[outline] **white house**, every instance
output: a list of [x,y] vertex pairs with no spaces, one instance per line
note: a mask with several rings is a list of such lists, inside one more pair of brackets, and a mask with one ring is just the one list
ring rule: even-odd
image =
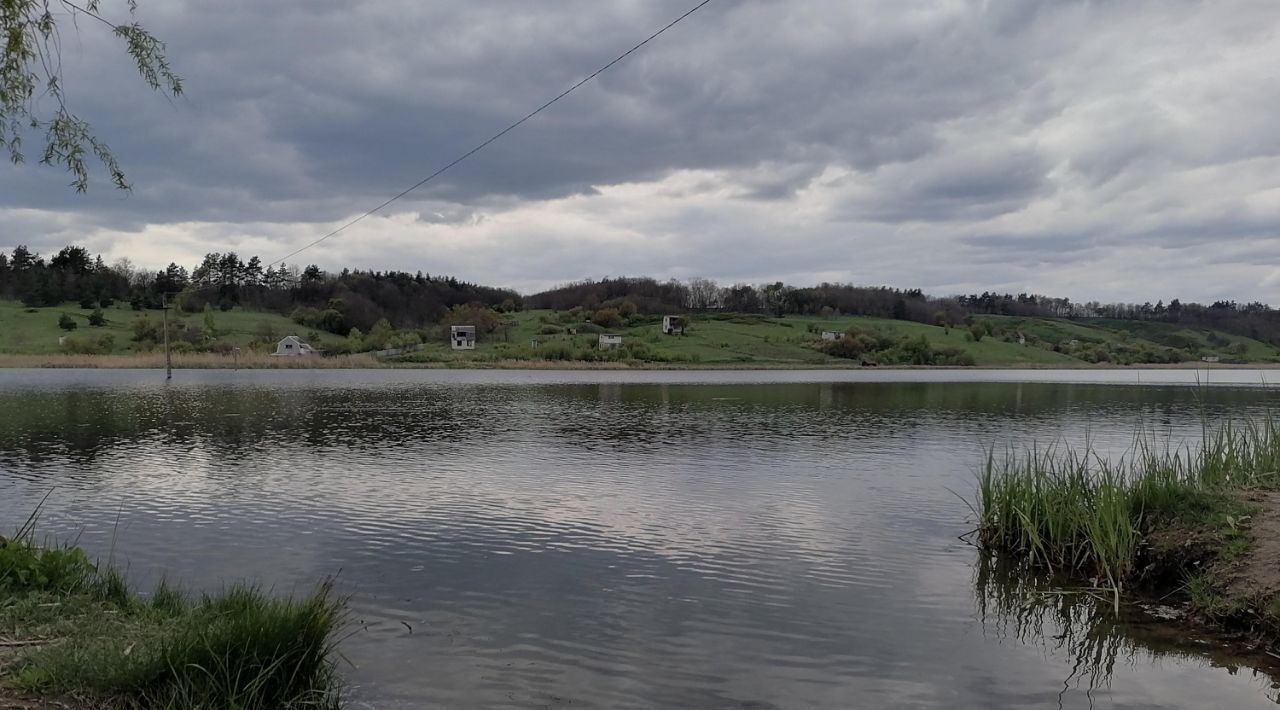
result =
[[835,341],[840,339],[843,335],[843,333],[836,331],[823,331],[821,335],[823,341]]
[[450,343],[453,350],[473,350],[476,346],[476,326],[450,326]]
[[662,333],[668,335],[683,335],[685,328],[685,322],[683,317],[667,315],[663,317],[662,326]]
[[623,346],[623,336],[615,334],[599,334],[599,349],[609,349]]
[[1206,363],[1216,363],[1220,362],[1220,357],[1215,355],[1206,356],[1202,357],[1202,361]]
[[277,349],[273,356],[302,356],[314,354],[316,352],[310,345],[294,335],[290,335],[283,338],[277,345]]

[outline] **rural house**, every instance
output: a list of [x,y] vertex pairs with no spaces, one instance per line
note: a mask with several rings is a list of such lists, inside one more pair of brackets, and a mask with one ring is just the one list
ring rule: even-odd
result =
[[277,345],[277,349],[273,356],[302,356],[314,354],[316,351],[307,343],[295,335],[290,335],[283,338]]
[[476,326],[450,326],[450,343],[453,350],[474,350],[476,346]]
[[662,326],[662,333],[668,335],[683,335],[685,328],[684,318],[680,316],[673,316],[669,315],[663,317]]
[[623,346],[623,336],[616,334],[599,334],[599,348],[604,350]]
[[840,340],[843,335],[840,331],[831,331],[822,331],[821,337],[823,341],[835,341]]

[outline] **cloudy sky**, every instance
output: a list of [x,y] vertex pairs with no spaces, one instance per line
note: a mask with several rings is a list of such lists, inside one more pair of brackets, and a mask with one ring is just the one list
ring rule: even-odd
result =
[[[292,261],[323,266],[421,270],[529,291],[575,279],[623,274],[754,282],[889,284],[943,294],[989,289],[1042,292],[1084,300],[1218,299],[1280,301],[1280,10],[1274,0],[715,0],[655,42],[429,186]],[[0,166],[0,248],[24,243],[46,253],[72,242],[149,267],[196,263],[205,252],[230,250],[276,260],[431,173],[689,9],[697,0],[142,0],[138,18],[164,40],[188,93],[172,102],[145,89],[118,43],[91,23],[63,30],[63,62],[69,102],[115,150],[136,189],[115,192],[100,172],[88,195],[75,195],[65,174],[39,165]],[[103,14],[125,20],[124,0],[105,0]]]

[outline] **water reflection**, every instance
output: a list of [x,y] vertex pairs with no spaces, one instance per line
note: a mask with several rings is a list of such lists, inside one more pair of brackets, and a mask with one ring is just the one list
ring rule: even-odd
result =
[[[1075,662],[1034,635],[984,635],[973,613],[973,552],[956,540],[969,511],[951,491],[969,491],[985,445],[1091,437],[1100,449],[1127,447],[1140,424],[1173,438],[1197,435],[1201,413],[1238,414],[1265,409],[1272,394],[1264,390],[1113,387],[1092,384],[802,381],[790,383],[683,382],[566,374],[561,382],[508,373],[186,373],[175,387],[74,373],[70,384],[31,387],[26,376],[0,372],[0,525],[20,519],[52,488],[45,528],[129,561],[131,574],[142,581],[163,574],[199,588],[246,576],[287,591],[340,570],[360,625],[346,646],[356,702],[379,708],[719,707],[1056,708]],[[1192,657],[1165,657],[1114,666],[1109,697],[1114,708],[1256,707],[1271,700],[1255,686]]]
[[1259,689],[1260,694],[1275,704],[1280,704],[1280,666],[1257,653],[1244,657],[1223,643],[1201,635],[1176,620],[1177,611],[1157,604],[1122,604],[1118,613],[1107,590],[1093,590],[1059,579],[1044,571],[1033,571],[1001,561],[987,554],[979,554],[974,573],[975,606],[986,636],[1044,648],[1047,652],[1070,659],[1069,669],[1061,681],[1058,707],[1078,707],[1077,698],[1081,696],[1089,708],[1095,707],[1100,695],[1109,692],[1118,668],[1157,664],[1174,661],[1221,669],[1234,676],[1243,672]]

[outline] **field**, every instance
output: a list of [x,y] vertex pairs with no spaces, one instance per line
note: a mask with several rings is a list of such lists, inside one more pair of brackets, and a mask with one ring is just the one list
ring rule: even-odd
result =
[[[1058,353],[990,339],[972,343],[963,327],[950,329],[910,322],[857,317],[788,316],[780,318],[742,314],[721,314],[695,318],[684,336],[663,336],[659,318],[645,318],[640,322],[607,331],[624,336],[624,342],[643,344],[663,361],[688,364],[792,366],[849,365],[851,361],[827,355],[813,347],[824,330],[843,332],[851,327],[883,331],[899,337],[926,337],[934,346],[959,348],[972,354],[976,364],[984,366],[1069,366],[1080,361]],[[516,325],[508,333],[480,339],[475,352],[454,352],[444,343],[431,343],[412,359],[452,362],[498,359],[524,359],[555,343],[583,350],[597,347],[598,334],[546,334],[541,332],[557,315],[550,311],[531,311],[515,314]]]
[[[114,341],[113,353],[135,353],[140,349],[132,340],[131,323],[144,314],[130,309],[129,304],[119,304],[103,310],[106,321],[104,325],[95,327],[88,324],[92,310],[80,309],[77,304],[69,303],[56,307],[30,309],[15,301],[0,300],[0,354],[45,355],[65,352],[58,339],[68,335],[81,338],[111,335]],[[214,311],[213,316],[218,340],[237,347],[244,347],[260,332],[270,331],[277,338],[290,334],[305,335],[308,330],[277,314],[234,309],[226,312]],[[170,311],[170,318],[193,325],[203,325],[204,314],[178,314],[176,309]],[[59,327],[58,320],[63,313],[72,318],[78,326],[69,332]],[[147,311],[144,316],[158,323],[163,315],[158,311]],[[338,336],[322,337],[319,341],[334,340]]]
[[[692,316],[685,336],[663,336],[659,317],[637,317],[607,332],[623,335],[628,350],[613,359],[680,367],[717,366],[799,367],[856,366],[860,360],[832,356],[819,349],[821,331],[845,332],[850,329],[897,341],[923,338],[931,348],[953,351],[977,367],[1070,367],[1110,363],[1159,362],[1148,358],[1178,353],[1178,360],[1198,361],[1201,356],[1220,356],[1223,362],[1264,364],[1280,362],[1280,349],[1250,338],[1164,323],[1105,320],[1071,320],[985,316],[977,319],[992,331],[977,340],[966,326],[943,327],[912,322],[847,316],[828,317],[791,315],[783,317],[719,313]],[[160,312],[136,312],[123,303],[104,310],[105,324],[90,326],[90,312],[70,304],[61,307],[29,309],[14,301],[0,301],[0,355],[6,356],[0,365],[25,366],[60,363],[60,359],[74,354],[58,341],[64,335],[80,341],[112,336],[106,351],[79,352],[75,365],[106,352],[151,367],[158,349],[151,342],[135,342],[133,323],[142,316],[158,324]],[[452,351],[438,326],[416,332],[427,343],[412,355],[388,359],[384,364],[453,366],[490,365],[516,362],[598,360],[598,328],[552,311],[529,311],[504,315],[510,326],[481,336],[475,351]],[[256,357],[256,366],[272,366],[275,359],[265,359],[266,343],[292,333],[331,353],[369,349],[335,334],[318,333],[279,314],[234,309],[211,313],[216,337],[194,348],[183,343],[178,350],[243,348],[245,361]],[[197,352],[175,362],[180,366],[220,366],[221,359],[201,360]],[[205,315],[170,313],[170,317],[196,328],[205,326]],[[72,332],[60,328],[57,321],[65,314],[78,325]],[[249,344],[256,339],[258,354],[249,353]],[[358,366],[367,356],[343,366]]]

